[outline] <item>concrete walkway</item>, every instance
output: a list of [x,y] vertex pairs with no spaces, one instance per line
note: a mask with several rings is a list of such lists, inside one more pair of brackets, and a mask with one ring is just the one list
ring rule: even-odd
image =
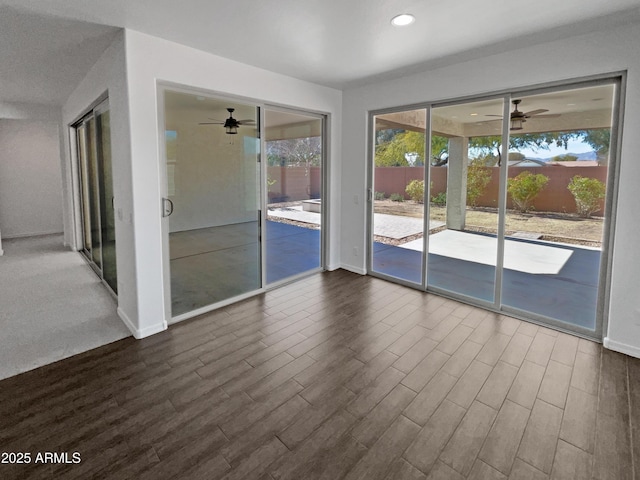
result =
[[[397,240],[411,236],[423,233],[423,220],[418,218],[396,215],[374,213],[374,235],[392,238]],[[301,206],[291,206],[289,207],[280,207],[268,210],[268,216],[280,218],[319,225],[321,220],[321,214],[307,211],[303,211]],[[430,221],[430,230],[443,226],[445,222],[435,221]]]

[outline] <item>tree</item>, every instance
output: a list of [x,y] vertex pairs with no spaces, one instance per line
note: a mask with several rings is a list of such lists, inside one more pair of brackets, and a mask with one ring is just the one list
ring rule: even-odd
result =
[[[610,146],[610,129],[593,129],[587,130],[532,133],[509,135],[509,150],[519,150],[527,148],[549,150],[551,146],[567,148],[570,140],[581,140],[591,146],[595,150],[600,164],[606,163]],[[405,154],[418,154],[418,164],[424,164],[424,133],[420,132],[392,129],[376,131],[376,151],[375,158],[376,166],[409,166]],[[474,153],[474,159],[481,162],[486,166],[500,166],[502,158],[502,138],[499,134],[490,136],[470,137],[468,143],[470,151]],[[432,135],[431,152],[431,166],[441,166],[448,163],[448,138],[437,135]]]
[[406,156],[408,154],[417,154],[416,164],[423,164],[425,148],[425,136],[423,132],[407,131],[403,131],[394,136],[391,140],[377,145],[375,152],[375,165],[378,167],[401,166],[409,166]]
[[610,145],[610,137],[611,129],[594,129],[592,130],[586,130],[581,132],[582,140],[593,148],[596,153],[599,164],[606,164],[608,160]]
[[[550,145],[567,148],[569,140],[573,138],[582,138],[585,132],[546,132],[542,133],[537,133],[510,135],[509,140],[509,150],[518,150],[526,148],[549,150]],[[501,150],[502,136],[491,136],[473,137],[469,138],[469,146],[470,150],[474,150],[479,154],[478,157],[484,159],[485,164],[490,165],[493,159],[497,160],[493,165],[501,166]]]
[[483,136],[481,137],[470,137],[468,143],[469,149],[476,152],[476,160],[487,166],[501,165],[501,150],[502,136]]
[[[379,167],[386,166],[411,166],[407,160],[407,156],[416,155],[415,165],[424,165],[425,161],[425,134],[421,132],[390,129],[376,132],[375,164]],[[432,135],[431,142],[431,151],[432,165],[437,166],[446,164],[448,149],[448,138],[437,135]]]
[[436,166],[440,166],[445,165],[448,161],[448,157],[449,139],[445,137],[433,134],[432,133],[431,142],[431,165]]
[[273,166],[304,166],[308,172],[308,168],[312,166],[317,166],[321,165],[322,151],[321,137],[305,137],[301,138],[277,140],[267,142],[266,148],[268,165]]

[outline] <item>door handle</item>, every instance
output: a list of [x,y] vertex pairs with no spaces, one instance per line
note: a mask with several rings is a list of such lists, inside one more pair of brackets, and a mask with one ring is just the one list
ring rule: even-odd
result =
[[168,198],[162,198],[162,216],[164,217],[168,217],[173,213],[174,209],[174,205],[172,201]]

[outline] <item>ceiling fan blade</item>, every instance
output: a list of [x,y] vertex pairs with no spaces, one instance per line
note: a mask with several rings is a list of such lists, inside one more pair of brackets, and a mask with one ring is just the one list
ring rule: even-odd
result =
[[536,115],[532,117],[534,118],[556,118],[561,116],[561,114],[546,114],[544,115]]
[[221,122],[202,122],[198,124],[201,125],[222,125],[225,123]]
[[245,119],[243,120],[238,120],[238,123],[247,125],[248,124],[255,124],[256,122],[255,120],[251,119]]
[[536,115],[549,111],[548,109],[536,109],[538,110],[534,110],[524,113],[525,116],[532,116]]

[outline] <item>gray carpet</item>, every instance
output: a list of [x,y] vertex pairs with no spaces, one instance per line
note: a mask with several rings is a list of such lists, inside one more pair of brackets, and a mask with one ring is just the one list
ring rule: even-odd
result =
[[45,236],[3,240],[4,256],[0,256],[0,341],[0,379],[8,377],[103,345],[130,336],[130,332],[116,314],[117,303],[80,255],[63,247],[62,235]]

